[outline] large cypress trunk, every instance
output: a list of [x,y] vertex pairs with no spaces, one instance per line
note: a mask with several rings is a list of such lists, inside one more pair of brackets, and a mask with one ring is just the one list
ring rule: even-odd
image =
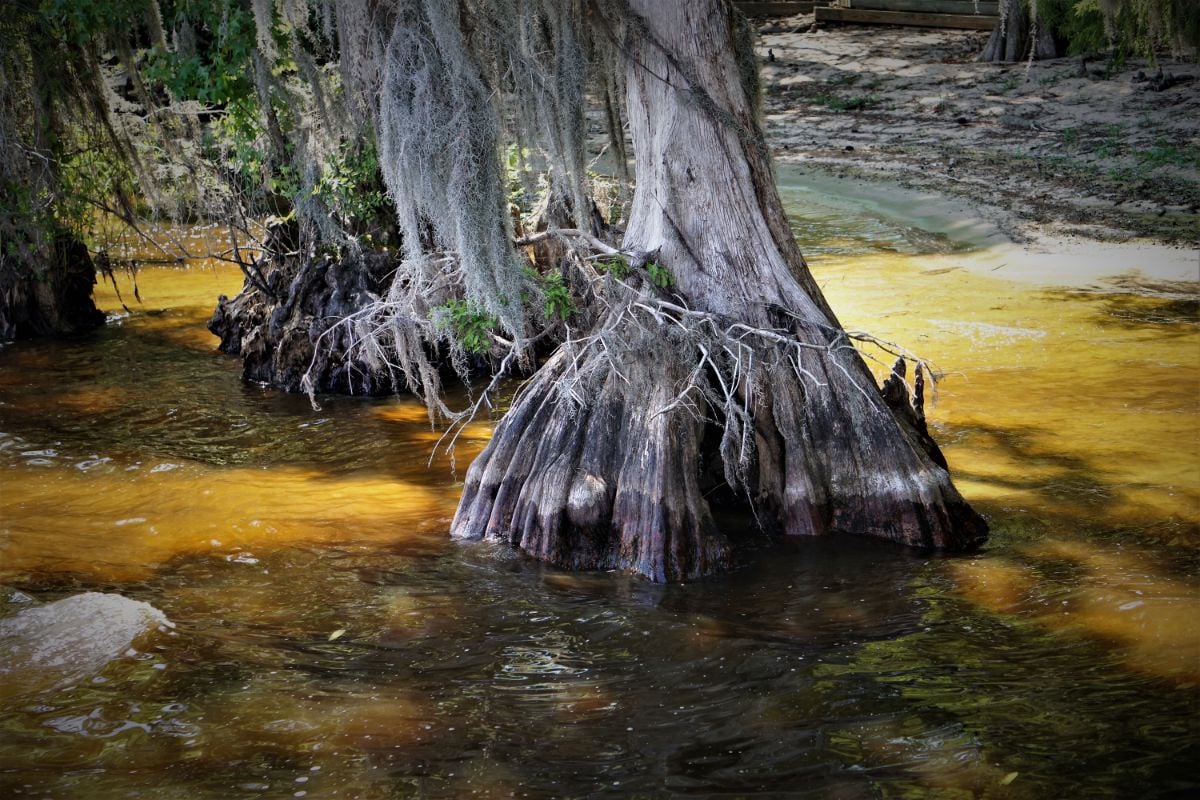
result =
[[[869,534],[923,547],[962,548],[979,542],[987,527],[956,491],[930,438],[898,375],[883,393],[845,336],[811,276],[787,225],[755,111],[756,75],[748,40],[727,5],[717,0],[633,0],[626,76],[637,185],[622,250],[654,269],[668,269],[674,280],[669,299],[655,306],[648,284],[641,300],[609,311],[589,337],[604,346],[564,346],[547,361],[516,400],[469,473],[451,533],[458,538],[503,540],[547,562],[573,568],[626,568],[660,581],[695,577],[729,564],[739,539],[714,524],[710,498],[740,498],[767,532],[787,534]],[[683,320],[707,319],[708,339]],[[726,350],[720,359],[711,351],[715,342]]]

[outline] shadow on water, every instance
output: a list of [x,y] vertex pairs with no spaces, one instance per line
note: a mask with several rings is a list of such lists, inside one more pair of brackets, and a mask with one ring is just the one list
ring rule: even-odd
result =
[[[165,313],[135,317],[74,342],[22,343],[0,352],[0,431],[19,431],[24,451],[56,450],[55,455],[34,457],[87,459],[89,454],[64,450],[74,441],[87,441],[89,449],[125,466],[151,457],[167,463],[186,461],[213,467],[299,465],[335,476],[361,471],[366,463],[397,478],[413,477],[419,458],[386,458],[385,451],[428,450],[442,435],[432,430],[424,408],[411,397],[384,399],[321,395],[317,414],[308,398],[241,381],[238,359],[215,351],[215,339],[204,332],[197,338],[195,315]],[[467,442],[487,434],[486,422],[467,431]],[[374,427],[375,436],[361,436],[362,426]],[[441,458],[432,469],[447,470],[448,464]],[[450,402],[466,401],[451,391]],[[348,436],[347,426],[361,432]]]
[[1064,300],[1088,302],[1096,306],[1098,317],[1098,324],[1105,327],[1114,326],[1154,333],[1156,337],[1185,336],[1193,333],[1200,324],[1200,295],[1195,281],[1170,281],[1150,280],[1137,275],[1127,275],[1111,279],[1103,285],[1085,290],[1068,291],[1057,294]]
[[944,573],[954,586],[954,594],[993,616],[993,621],[1017,626],[1068,647],[1102,647],[1104,664],[1180,687],[1189,703],[1198,703],[1195,687],[1200,684],[1200,631],[1194,623],[1200,616],[1200,526],[1190,513],[1165,514],[1139,498],[1189,492],[1187,485],[1171,487],[1129,480],[1115,483],[1111,465],[1098,458],[1048,449],[1046,432],[1035,426],[999,426],[973,422],[968,425],[943,425],[954,446],[1001,455],[1017,469],[1007,469],[991,459],[975,471],[968,467],[955,470],[957,480],[981,496],[974,504],[991,521],[992,536],[980,555],[948,562]]
[[1039,496],[1041,505],[1051,507],[1066,504],[1083,506],[1093,513],[1102,513],[1105,506],[1114,502],[1115,487],[1093,467],[1089,460],[1077,454],[1052,450],[1044,445],[1044,431],[1032,426],[1006,427],[974,422],[968,425],[939,424],[939,435],[944,431],[945,440],[977,448],[985,448],[1001,454],[1012,462],[1024,465],[1026,469],[1022,472],[995,473],[974,473],[969,468],[955,469],[956,478],[975,481]]
[[[1131,496],[1141,491],[1159,491],[1170,487],[1173,493],[1188,493],[1188,486],[1164,487],[1155,483],[1127,480],[1115,484],[1110,465],[1076,453],[1064,452],[1047,445],[1047,430],[1030,425],[1006,427],[973,421],[968,424],[936,423],[938,439],[958,447],[984,450],[1002,457],[1008,464],[1019,465],[1020,469],[997,469],[992,463],[954,468],[956,480],[988,488],[988,494],[1007,499],[977,500],[976,504],[988,515],[1035,526],[1040,532],[1055,528],[1136,546],[1155,540],[1170,542],[1172,549],[1157,551],[1165,567],[1174,564],[1185,568],[1200,567],[1200,525],[1195,518],[1178,515],[1164,515],[1148,508],[1130,521]],[[1158,536],[1147,536],[1157,530]],[[1029,536],[1038,539],[1041,533]]]

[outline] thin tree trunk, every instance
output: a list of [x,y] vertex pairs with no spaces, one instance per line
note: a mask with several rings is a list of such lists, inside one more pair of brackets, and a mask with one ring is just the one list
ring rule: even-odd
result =
[[[677,301],[693,311],[760,330],[785,332],[801,345],[789,354],[763,346],[758,362],[740,367],[734,391],[746,416],[725,413],[723,434],[709,421],[722,410],[693,397],[680,398],[706,345],[664,326],[653,331],[628,314],[613,313],[599,324],[609,346],[587,350],[560,348],[520,394],[469,473],[451,533],[458,538],[504,540],[543,560],[570,568],[625,568],[661,581],[693,577],[728,565],[738,541],[716,529],[706,493],[743,497],[767,532],[791,534],[866,533],[918,546],[958,549],[979,542],[987,527],[955,490],[918,413],[902,390],[899,403],[888,404],[856,350],[838,345],[844,335],[805,264],[787,225],[755,114],[752,55],[736,49],[738,20],[723,2],[631,0],[639,18],[630,24],[626,83],[637,183],[623,248],[671,272]],[[709,382],[723,380],[708,368]]]

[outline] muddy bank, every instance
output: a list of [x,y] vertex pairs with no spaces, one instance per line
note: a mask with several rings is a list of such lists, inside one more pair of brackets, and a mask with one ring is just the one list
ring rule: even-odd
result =
[[804,30],[812,17],[798,17],[765,25],[759,44],[765,93],[765,123],[778,160],[829,173],[896,182],[909,187],[969,198],[1017,240],[1040,234],[1118,241],[1141,237],[1189,248],[1200,241],[1200,65],[1162,61],[1163,71],[1186,80],[1159,92],[1150,87],[1154,70],[1144,61],[1132,61],[1108,74],[1104,64],[1083,65],[1078,57],[1030,64],[982,64],[974,61],[986,41],[987,33],[874,26],[834,26]]

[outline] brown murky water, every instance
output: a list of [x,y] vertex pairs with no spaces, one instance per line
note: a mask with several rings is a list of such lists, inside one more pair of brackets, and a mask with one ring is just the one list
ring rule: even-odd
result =
[[[1186,797],[1199,790],[1200,632],[1200,463],[1197,459],[1200,338],[1194,297],[1056,291],[1011,283],[961,268],[976,256],[942,237],[879,216],[817,206],[796,214],[796,230],[842,322],[909,345],[946,371],[931,418],[963,490],[993,522],[988,549],[972,557],[932,558],[872,541],[798,541],[750,560],[737,572],[691,585],[655,586],[617,574],[563,574],[493,548],[452,544],[445,535],[459,489],[447,461],[426,462],[437,436],[413,401],[327,398],[317,412],[305,400],[240,383],[238,363],[217,353],[203,325],[218,292],[235,292],[241,277],[228,267],[149,268],[139,278],[144,303],[85,341],[26,344],[0,349],[0,582],[44,602],[88,590],[117,592],[158,607],[177,625],[92,677],[38,693],[0,694],[0,796],[75,798],[720,796],[811,797]],[[490,433],[478,424],[458,450],[460,470]],[[120,310],[110,290],[100,291],[105,307]]]

